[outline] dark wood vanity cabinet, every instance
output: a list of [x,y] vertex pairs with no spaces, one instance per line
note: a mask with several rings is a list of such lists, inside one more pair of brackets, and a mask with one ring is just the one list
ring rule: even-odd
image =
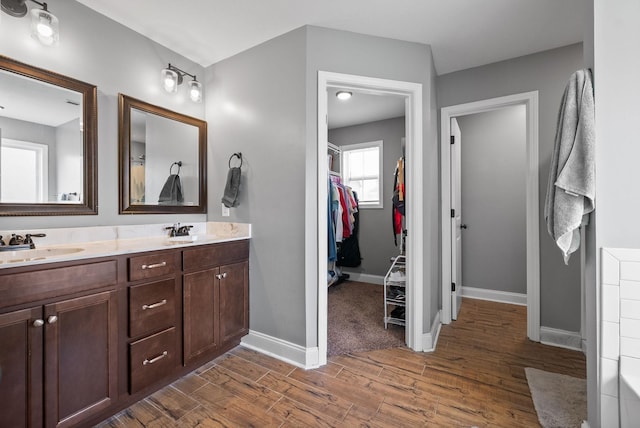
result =
[[249,252],[248,241],[238,241],[206,247],[189,249],[183,252],[184,281],[183,289],[184,347],[185,364],[200,360],[220,349],[225,349],[238,343],[240,338],[248,332],[249,319],[248,302],[248,260]]
[[[0,427],[59,427],[76,426],[108,409],[117,399],[117,314],[115,291],[107,290],[81,296],[46,300],[29,308],[6,312],[0,316]],[[0,302],[22,300],[16,293],[15,284],[23,284],[26,294],[32,293],[42,296],[52,293],[56,281],[51,275],[82,272],[86,269],[97,269],[95,288],[102,288],[106,285],[115,285],[115,264],[98,264],[83,267],[75,266],[5,275],[0,275]],[[47,277],[51,278],[48,282],[49,287],[39,281]]]
[[0,427],[72,427],[96,424],[235,346],[248,331],[249,240],[229,242],[102,258],[0,269]]

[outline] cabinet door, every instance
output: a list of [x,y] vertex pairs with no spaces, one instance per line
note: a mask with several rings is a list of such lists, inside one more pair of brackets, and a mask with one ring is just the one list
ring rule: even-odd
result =
[[225,343],[230,340],[239,338],[247,333],[249,328],[248,273],[248,262],[243,262],[220,267],[220,273],[222,277],[220,281],[219,299],[220,305],[220,330],[221,342]]
[[0,315],[0,427],[41,427],[43,422],[42,405],[42,346],[43,336],[42,315],[42,306],[35,308],[22,310]]
[[45,336],[45,423],[47,427],[65,427],[79,424],[83,421],[108,407],[116,400],[117,344],[117,313],[115,292],[106,292],[72,299],[44,306]]
[[183,293],[184,305],[183,309],[184,329],[184,353],[185,365],[189,363],[203,353],[217,348],[219,343],[218,328],[218,280],[219,269],[216,268],[184,275],[184,288]]

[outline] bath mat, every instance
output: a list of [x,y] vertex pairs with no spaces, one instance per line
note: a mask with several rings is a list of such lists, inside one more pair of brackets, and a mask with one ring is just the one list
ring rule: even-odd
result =
[[583,420],[587,419],[587,403],[586,380],[565,375],[548,372],[532,368],[524,368],[539,422],[543,428],[579,428]]

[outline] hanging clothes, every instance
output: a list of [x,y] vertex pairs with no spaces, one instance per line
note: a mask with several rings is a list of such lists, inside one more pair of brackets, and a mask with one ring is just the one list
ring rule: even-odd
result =
[[394,244],[398,246],[397,235],[403,234],[403,218],[405,214],[405,202],[406,196],[404,168],[405,159],[403,157],[398,160],[394,173],[394,179],[392,203],[392,225],[394,240]]
[[348,267],[357,267],[361,265],[362,257],[359,248],[358,236],[359,222],[359,215],[357,194],[347,187],[347,191],[352,199],[353,203],[353,207],[352,216],[354,220],[352,226],[352,232],[348,238],[344,239],[338,251],[337,260],[336,264],[339,266]]

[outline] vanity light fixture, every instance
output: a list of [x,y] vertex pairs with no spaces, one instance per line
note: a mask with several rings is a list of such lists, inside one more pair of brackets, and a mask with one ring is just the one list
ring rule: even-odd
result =
[[[31,36],[45,46],[57,46],[59,42],[59,19],[49,11],[46,2],[41,2],[34,0],[29,0],[42,8],[33,8],[31,11]],[[26,4],[27,0],[1,0],[1,10],[11,16],[16,17],[24,17],[27,13],[28,9]]]
[[164,90],[170,93],[173,93],[177,92],[178,86],[183,83],[183,77],[186,75],[193,79],[188,83],[190,99],[194,102],[200,103],[202,99],[202,84],[198,82],[196,76],[174,66],[169,63],[167,68],[163,69],[161,73],[162,83]]
[[339,91],[336,93],[336,97],[340,100],[344,101],[349,99],[353,96],[352,92],[346,91]]

